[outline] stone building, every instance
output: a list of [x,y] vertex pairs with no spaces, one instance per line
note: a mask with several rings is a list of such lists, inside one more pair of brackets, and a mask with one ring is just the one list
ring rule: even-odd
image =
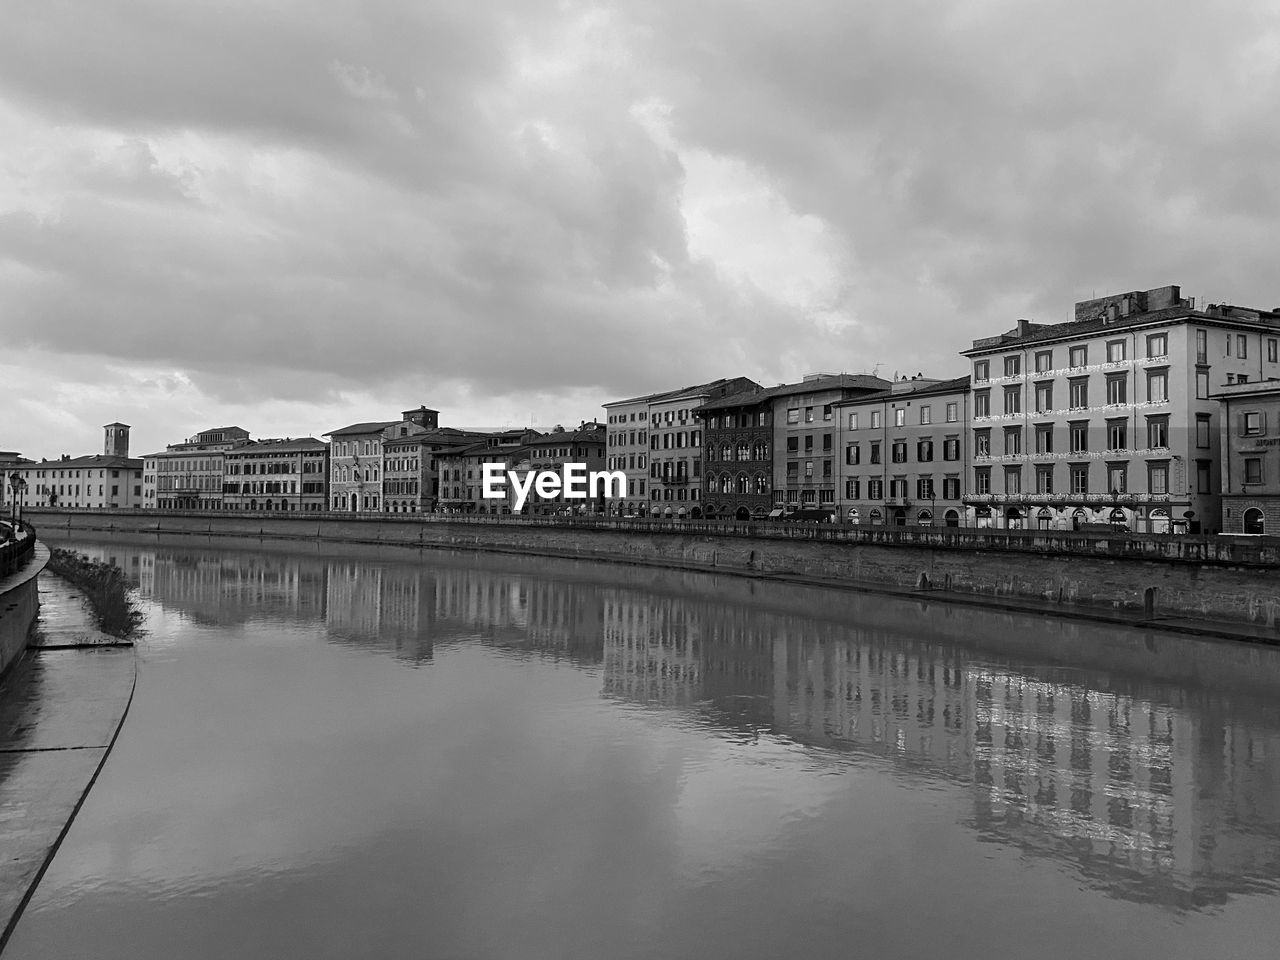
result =
[[483,439],[459,447],[440,450],[436,455],[439,473],[440,492],[438,510],[448,513],[484,514],[499,514],[511,512],[510,502],[505,499],[488,499],[483,496],[483,472],[485,463],[499,464],[504,471],[510,466],[513,457],[529,439],[531,431],[523,429],[514,429],[487,434]]
[[[606,460],[606,428],[604,424],[584,421],[577,429],[567,430],[558,425],[545,435],[529,431],[519,446],[507,457],[507,467],[523,483],[529,472],[547,471],[561,473],[566,463],[584,464],[586,473],[604,471]],[[552,515],[570,512],[577,514],[600,514],[606,511],[607,504],[602,491],[596,498],[568,499],[561,490],[556,496],[543,498],[531,488],[520,512],[526,515]],[[515,512],[515,494],[508,486],[507,511]]]
[[961,526],[965,510],[961,497],[968,464],[967,426],[969,391],[969,377],[940,381],[919,376],[894,382],[887,389],[833,404],[838,434],[837,500],[841,518],[853,523],[869,524]]
[[[889,381],[865,374],[812,374],[798,382],[771,389],[773,433],[773,502],[775,509],[837,509],[837,474],[836,467],[840,425],[836,418],[835,404],[889,388]],[[705,469],[712,470],[712,462],[708,461]]]
[[963,354],[972,362],[971,475],[965,497],[974,524],[1013,528],[1037,525],[1066,529],[1101,523],[1143,532],[1217,532],[1222,514],[1217,402],[1211,396],[1222,385],[1280,376],[1280,312],[1211,303],[1200,310],[1176,285],[1107,296],[1077,303],[1073,321],[1049,325],[1021,320],[1013,330],[978,340]]
[[1224,533],[1280,536],[1280,380],[1248,381],[1221,387],[1215,395],[1219,403],[1219,436],[1221,440],[1221,490],[1222,510],[1221,529]]
[[104,427],[104,453],[72,458],[64,454],[60,459],[20,463],[10,468],[10,474],[18,474],[22,484],[16,500],[24,506],[55,506],[73,508],[135,508],[143,506],[143,463],[141,459],[129,457],[129,425],[113,423]]
[[[249,442],[249,432],[238,426],[225,426],[206,429],[180,443],[168,445],[165,451],[144,455],[143,507],[149,508],[189,510],[218,510],[222,508],[224,467],[223,458],[225,452]],[[120,427],[115,423],[105,428]]]
[[223,466],[222,508],[227,510],[298,511],[318,512],[328,509],[327,484],[329,445],[315,438],[251,440],[221,454]]
[[742,520],[767,516],[773,507],[773,394],[771,390],[756,388],[705,403],[696,411],[705,435],[702,486],[703,509],[707,518],[733,518]]

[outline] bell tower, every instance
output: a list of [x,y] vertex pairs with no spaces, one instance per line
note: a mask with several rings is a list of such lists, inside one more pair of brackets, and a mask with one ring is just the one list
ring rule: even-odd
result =
[[130,426],[119,422],[105,425],[104,452],[106,456],[129,458],[129,434]]

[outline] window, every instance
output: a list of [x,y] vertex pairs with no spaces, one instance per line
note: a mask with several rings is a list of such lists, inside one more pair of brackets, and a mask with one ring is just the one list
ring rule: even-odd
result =
[[1208,494],[1212,493],[1212,461],[1204,460],[1196,460],[1197,487],[1197,492],[1203,494]]
[[1148,490],[1151,495],[1167,495],[1169,491],[1168,481],[1169,477],[1168,463],[1149,463],[1148,468]]
[[858,465],[860,462],[860,444],[848,444],[846,447],[846,465]]
[[1004,357],[1004,376],[1015,376],[1021,373],[1021,357],[1017,355]]
[[1196,399],[1208,399],[1209,395],[1209,371],[1206,369],[1197,369],[1196,374]]
[[903,463],[907,461],[907,443],[904,441],[895,441],[892,445],[892,449],[891,454],[893,463]]
[[894,498],[900,498],[905,499],[907,495],[907,478],[904,476],[894,476],[890,482],[890,496]]
[[1147,417],[1147,447],[1154,448],[1168,448],[1168,430],[1169,418],[1165,416]]
[[1051,465],[1041,465],[1036,467],[1036,493],[1041,494],[1053,494],[1053,476],[1054,470]]
[[1007,455],[1015,455],[1022,453],[1022,429],[1019,427],[1013,427],[1004,429],[1004,453]]
[[1052,369],[1052,351],[1040,351],[1035,354],[1035,368],[1036,372],[1045,372]]
[[918,500],[932,500],[935,496],[935,490],[932,477],[921,477],[917,479],[917,489],[916,496]]
[[805,461],[804,468],[804,475],[806,479],[812,479],[814,474],[813,461]]
[[1108,464],[1108,492],[1114,494],[1123,494],[1127,492],[1127,464],[1121,463]]
[[944,440],[943,459],[947,461],[954,461],[959,460],[959,437],[949,437]]
[[1269,362],[1277,362],[1280,357],[1280,341],[1274,338],[1267,339],[1267,358]]
[[823,421],[831,421],[833,418],[833,409],[831,404],[825,404],[823,407]]
[[881,426],[881,411],[872,411],[870,417],[870,425],[871,429],[879,429]]
[[978,391],[974,393],[974,417],[986,417],[990,416],[990,391]]
[[1127,420],[1107,420],[1107,450],[1127,450]]
[[958,421],[958,403],[954,402],[950,402],[946,404],[946,422],[951,423]]
[[1106,401],[1108,405],[1127,404],[1127,374],[1122,374],[1108,376],[1106,382]]
[[804,422],[809,423],[813,422],[814,418],[814,409],[811,405],[804,408]]
[[1196,414],[1196,444],[1197,448],[1210,448],[1210,437],[1211,415],[1207,414]]
[[860,478],[851,478],[846,480],[846,484],[845,493],[846,499],[860,499]]
[[1147,358],[1166,357],[1168,352],[1167,345],[1167,334],[1163,333],[1154,334],[1148,335],[1146,339],[1147,353]]
[[974,430],[974,439],[975,455],[980,456],[990,456],[990,441],[991,433],[990,429]]
[[848,415],[848,430],[855,431],[859,429],[858,422],[858,413],[855,412]]
[[898,427],[905,426],[905,415],[906,411],[905,408],[894,409],[894,425]]
[[1232,335],[1228,333],[1225,336],[1225,355],[1230,358],[1232,354]]
[[1203,364],[1208,363],[1207,348],[1207,331],[1203,330],[1197,330],[1195,335],[1196,341],[1196,362]]
[[823,461],[823,465],[822,476],[825,478],[830,478],[833,473],[833,461],[829,459]]
[[1040,383],[1035,385],[1035,412],[1040,413],[1046,412],[1052,410],[1052,383]]
[[975,382],[984,382],[989,380],[989,361],[984,360],[974,362],[974,378]]
[[974,469],[975,478],[974,489],[976,494],[983,495],[991,494],[991,471],[989,467],[982,467]]
[[943,479],[943,499],[952,500],[960,500],[960,481],[958,476],[949,476]]
[[1168,370],[1159,370],[1147,372],[1147,398],[1149,402],[1166,402],[1168,398]]
[[[786,439],[786,449],[788,454],[794,454],[799,452],[799,436],[788,436]],[[724,448],[724,454],[721,459],[728,460],[728,448],[726,444]]]
[[806,454],[811,453],[814,447],[814,437],[811,433],[804,436],[804,450]]
[[883,500],[883,480],[880,478],[873,478],[868,481],[868,499],[873,500]]
[[872,442],[870,445],[870,457],[869,462],[872,464],[881,464],[881,444],[878,442]]
[[790,408],[787,412],[787,424],[799,424],[800,411],[799,408]]
[[1022,472],[1020,467],[1006,467],[1004,472],[1005,490],[1006,494],[1020,494],[1022,490],[1021,480]]
[[1070,379],[1069,384],[1069,408],[1074,409],[1086,409],[1088,405],[1088,377]]
[[1072,464],[1069,469],[1070,471],[1070,492],[1074,495],[1081,495],[1089,493],[1089,466],[1086,464]]
[[1035,426],[1035,432],[1036,454],[1047,454],[1053,452],[1053,426],[1050,424],[1043,424]]
[[1106,354],[1108,362],[1120,362],[1126,360],[1126,343],[1122,340],[1109,341],[1106,345]]
[[1247,359],[1247,337],[1243,334],[1238,334],[1236,339],[1237,347],[1237,355],[1239,359]]
[[927,425],[931,423],[931,409],[930,405],[924,405],[920,407],[919,414],[919,423],[922,425]]
[[1008,386],[1004,388],[1004,410],[1005,414],[1014,414],[1020,412],[1021,387],[1017,386]]
[[918,441],[917,448],[917,462],[932,462],[934,458],[933,449],[933,441],[930,439],[923,439]]
[[1069,365],[1073,368],[1080,368],[1087,365],[1087,346],[1080,345],[1070,347],[1069,354]]
[[1245,472],[1244,482],[1248,484],[1259,484],[1263,482],[1262,462],[1261,458],[1245,458],[1244,462]]
[[1260,436],[1264,434],[1265,421],[1262,413],[1256,411],[1244,412],[1241,419],[1241,435],[1246,436]]

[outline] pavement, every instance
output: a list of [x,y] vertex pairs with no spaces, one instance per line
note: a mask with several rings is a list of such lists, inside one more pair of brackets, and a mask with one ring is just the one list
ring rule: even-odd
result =
[[46,570],[39,577],[40,612],[25,656],[0,680],[0,932],[1,951],[102,767],[127,714],[137,676],[134,647],[102,633],[95,626],[87,603],[77,589]]

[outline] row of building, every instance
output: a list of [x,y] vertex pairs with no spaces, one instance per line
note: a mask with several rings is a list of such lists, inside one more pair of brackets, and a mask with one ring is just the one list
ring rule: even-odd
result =
[[1211,303],[1200,308],[1175,285],[1077,302],[1073,320],[1055,325],[1020,321],[1006,332],[972,341],[968,374],[952,378],[813,374],[798,382],[767,387],[745,377],[726,378],[606,403],[604,422],[583,421],[577,429],[474,431],[438,426],[438,411],[421,406],[394,420],[349,424],[317,438],[253,440],[242,427],[213,428],[141,459],[128,458],[128,425],[107,424],[104,454],[36,463],[0,452],[0,462],[23,503],[200,510],[510,513],[515,503],[483,495],[486,463],[523,475],[575,463],[623,475],[625,494],[586,502],[533,495],[524,513],[601,512],[622,516],[759,519],[800,514],[851,523],[1069,529],[1105,524],[1143,532],[1268,533],[1280,529],[1280,311]]

